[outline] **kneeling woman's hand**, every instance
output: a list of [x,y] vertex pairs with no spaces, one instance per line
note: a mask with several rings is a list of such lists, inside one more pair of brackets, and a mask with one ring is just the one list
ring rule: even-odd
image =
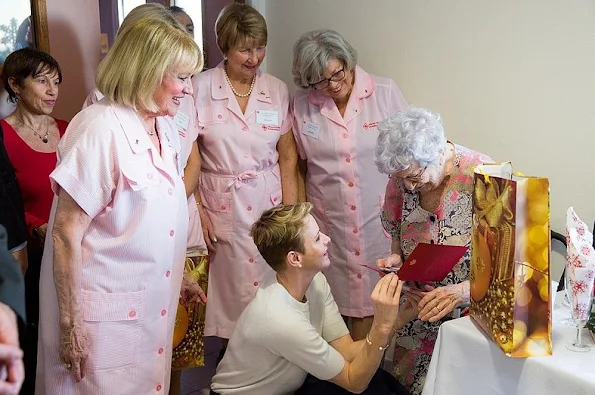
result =
[[388,334],[396,323],[399,311],[400,298],[403,284],[395,273],[390,273],[382,278],[377,284],[372,293],[371,298],[374,310],[374,322],[380,331]]

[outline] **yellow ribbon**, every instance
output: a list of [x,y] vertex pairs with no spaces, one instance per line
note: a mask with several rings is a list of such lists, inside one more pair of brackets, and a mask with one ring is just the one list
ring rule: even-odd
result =
[[[504,222],[511,222],[514,217],[510,207],[510,196],[512,192],[512,187],[507,184],[502,192],[499,191],[500,188],[498,183],[488,182],[487,184],[478,179],[475,185],[475,205],[477,209],[478,220],[484,218],[490,227],[495,228],[499,227]],[[490,177],[485,174],[484,177]]]
[[185,264],[186,274],[191,278],[196,281],[200,283],[202,278],[203,282],[207,278],[208,272],[207,258],[204,256],[198,256],[196,264],[191,257],[186,257]]

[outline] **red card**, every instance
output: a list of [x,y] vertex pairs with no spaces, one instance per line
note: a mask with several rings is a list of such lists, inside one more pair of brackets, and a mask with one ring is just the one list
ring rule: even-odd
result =
[[419,243],[399,270],[398,273],[399,279],[406,281],[429,282],[438,282],[442,281],[465,254],[469,247],[421,243]]

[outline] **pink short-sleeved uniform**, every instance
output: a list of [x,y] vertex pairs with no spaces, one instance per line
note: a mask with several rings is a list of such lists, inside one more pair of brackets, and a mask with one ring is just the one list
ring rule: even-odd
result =
[[[158,133],[161,144],[161,154],[155,149],[135,111],[103,101],[80,112],[71,122],[58,148],[58,165],[50,177],[55,194],[63,187],[93,220],[84,236],[81,247],[79,298],[83,323],[90,337],[90,358],[84,379],[78,384],[59,359],[59,310],[53,272],[53,245],[51,237],[46,238],[45,253],[42,261],[40,285],[40,323],[36,394],[93,395],[167,394],[169,389],[172,341],[187,240],[188,214],[182,174],[183,166],[177,129],[170,118],[158,118]],[[50,217],[48,235],[53,229],[56,201],[55,197]]]
[[[197,115],[192,96],[186,95],[181,101],[178,111],[173,119],[178,129],[181,145],[181,154],[182,162],[185,168],[191,152],[193,142],[197,140],[198,134],[198,130]],[[187,245],[188,249],[196,249],[206,251],[206,246],[203,235],[199,213],[194,194],[188,197],[189,224],[188,233],[188,241]]]
[[249,234],[249,229],[263,211],[282,202],[281,180],[276,147],[280,137],[291,129],[287,86],[275,77],[259,71],[245,113],[242,112],[226,80],[222,62],[216,68],[203,72],[193,78],[194,93],[199,123],[199,145],[202,161],[200,184],[202,203],[215,229],[217,252],[211,255],[205,335],[229,338],[237,320],[244,308],[254,296],[264,273],[272,270],[260,255]]
[[330,237],[329,256],[332,264],[324,273],[330,285],[341,314],[352,317],[366,317],[374,314],[370,296],[380,276],[360,264],[375,265],[377,259],[385,257],[390,253],[390,238],[383,230],[379,218],[384,199],[387,176],[379,173],[373,159],[378,131],[377,124],[395,112],[407,110],[408,106],[396,84],[390,79],[370,75],[356,65],[353,89],[343,117],[332,99],[315,90],[297,92],[293,102],[294,124],[293,130],[300,157],[308,162],[306,182],[307,199],[313,206],[312,212],[322,231]]
[[[197,138],[198,134],[198,128],[196,114],[196,110],[194,106],[194,99],[187,94],[180,102],[179,110],[173,120],[176,125],[180,137],[182,162],[185,167],[191,152],[192,144]],[[188,199],[189,225],[188,232],[188,242],[187,247],[191,249],[206,250],[206,245],[204,241],[200,218],[194,195],[191,195]],[[83,109],[99,101],[104,98],[103,94],[95,88],[90,93],[83,104]]]

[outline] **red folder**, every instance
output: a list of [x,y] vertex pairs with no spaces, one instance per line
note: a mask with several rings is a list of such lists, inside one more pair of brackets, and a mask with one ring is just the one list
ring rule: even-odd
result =
[[465,254],[469,247],[465,246],[459,246],[419,243],[414,250],[409,256],[397,273],[400,280],[408,281],[427,282],[438,282],[442,281]]

